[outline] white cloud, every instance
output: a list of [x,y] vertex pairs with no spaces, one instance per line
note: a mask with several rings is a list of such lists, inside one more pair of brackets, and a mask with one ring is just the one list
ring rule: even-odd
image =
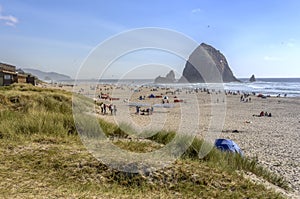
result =
[[5,25],[15,27],[15,24],[11,22],[5,22]]
[[295,43],[290,42],[286,44],[288,45],[286,46],[291,47],[295,47]]
[[0,15],[0,20],[4,20],[5,22],[9,22],[14,24],[18,23],[18,19],[15,17],[10,15],[6,16]]
[[190,12],[193,14],[199,13],[203,11],[199,8],[195,8],[197,9],[194,9]]
[[18,18],[14,17],[16,16],[8,15],[3,15],[2,12],[3,10],[1,4],[0,7],[0,22],[2,21],[5,25],[15,27],[18,22],[19,22]]
[[282,41],[281,44],[281,45],[286,47],[293,48],[297,46],[297,40],[292,38],[290,38],[290,39],[286,41]]

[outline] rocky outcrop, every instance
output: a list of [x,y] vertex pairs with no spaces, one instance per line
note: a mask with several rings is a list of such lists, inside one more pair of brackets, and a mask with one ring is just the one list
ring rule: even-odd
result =
[[256,80],[254,73],[250,78],[249,81],[251,82],[255,82]]
[[157,83],[175,83],[176,79],[175,78],[175,74],[173,70],[172,70],[165,76],[167,77],[163,77],[159,76],[156,78],[155,78],[154,82]]
[[183,75],[179,81],[181,83],[204,83],[204,82],[208,83],[229,82],[239,81],[233,74],[224,55],[220,51],[209,45],[203,43],[196,48],[190,56],[187,62],[183,71]]

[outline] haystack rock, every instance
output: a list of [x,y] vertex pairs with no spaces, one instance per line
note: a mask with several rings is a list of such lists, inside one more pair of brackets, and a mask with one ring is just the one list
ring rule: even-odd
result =
[[175,74],[173,70],[172,70],[165,76],[167,77],[163,77],[159,76],[156,78],[155,78],[154,82],[157,83],[174,83],[176,81],[175,76]]
[[196,48],[190,56],[187,62],[183,71],[183,75],[179,81],[181,83],[211,83],[232,82],[239,81],[233,74],[224,55],[220,51],[209,45],[203,43]]
[[249,80],[251,82],[255,82],[256,80],[255,75],[252,75]]

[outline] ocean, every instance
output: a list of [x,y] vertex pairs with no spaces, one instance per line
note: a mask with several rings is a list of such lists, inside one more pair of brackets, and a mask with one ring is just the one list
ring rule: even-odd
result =
[[[239,91],[243,93],[253,93],[274,96],[280,95],[282,96],[286,95],[288,97],[300,97],[300,78],[257,78],[255,82],[249,82],[248,79],[243,79],[238,79],[242,82],[238,82],[224,83],[223,86],[224,90],[229,91],[235,92]],[[165,85],[159,84],[154,84],[152,79],[147,79],[146,80],[134,79],[118,80],[114,79],[104,79],[99,81],[93,80],[84,80],[76,81],[77,85],[82,83],[87,84],[94,84],[98,83],[109,84],[128,85],[139,86],[145,85],[146,86],[159,86],[166,87],[164,86],[179,88],[198,88],[209,87],[209,84],[202,83],[184,84],[169,84]],[[70,81],[66,82],[60,82],[63,83],[70,83]]]
[[[300,97],[300,78],[257,78],[255,82],[249,82],[249,79],[238,79],[242,82],[236,82],[226,83],[222,84],[225,91],[230,91],[235,92],[239,91],[243,93],[253,93],[274,96],[276,96],[280,94],[280,96],[293,97]],[[180,87],[199,88],[208,87],[209,89],[210,85],[208,84],[199,83],[196,83],[192,84],[177,84],[176,87]],[[215,86],[211,86],[212,88]]]
[[247,93],[252,93],[252,92],[264,94],[265,95],[276,96],[279,94],[282,96],[286,95],[288,97],[300,97],[300,78],[257,78],[255,82],[249,82],[248,79],[240,79],[242,83],[225,83],[224,85],[224,89],[227,90],[235,91],[239,91]]

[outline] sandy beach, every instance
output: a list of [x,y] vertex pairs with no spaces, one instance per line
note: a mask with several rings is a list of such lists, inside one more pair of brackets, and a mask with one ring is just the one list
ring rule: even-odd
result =
[[[299,135],[300,123],[299,112],[300,98],[271,98],[263,99],[254,97],[251,103],[239,103],[238,97],[232,96],[227,98],[227,106],[226,121],[224,127],[224,131],[229,133],[222,133],[222,136],[228,138],[232,139],[237,142],[247,156],[256,157],[260,162],[271,170],[280,175],[285,177],[295,191],[299,194],[300,188],[300,183],[299,179],[300,173],[300,169],[299,165],[300,159]],[[252,114],[259,114],[262,110],[267,111],[272,113],[272,117],[253,117]],[[240,132],[238,133],[233,133],[231,132],[236,129]]]
[[[232,95],[232,94],[223,95],[216,92],[207,93],[207,92],[170,89],[166,88],[134,87],[123,86],[119,87],[108,85],[99,85],[97,88],[83,87],[82,94],[94,96],[98,102],[102,103],[116,105],[117,110],[115,115],[108,114],[103,115],[99,106],[96,111],[99,116],[107,121],[119,124],[124,123],[129,124],[139,131],[150,130],[168,130],[188,132],[192,132],[196,131],[197,136],[204,137],[207,133],[214,118],[212,113],[213,107],[225,107],[225,113],[214,113],[219,114],[218,118],[223,117],[224,121],[224,125],[221,132],[218,136],[221,138],[228,138],[234,140],[241,148],[246,156],[257,158],[260,163],[274,172],[282,176],[288,181],[296,196],[300,194],[300,183],[299,179],[300,175],[300,148],[299,141],[300,119],[299,110],[300,98],[269,97],[265,99],[252,95],[245,99],[249,102],[241,101],[241,94]],[[259,115],[261,111],[271,113],[273,117],[258,117],[252,115]],[[101,93],[117,99],[113,100],[105,99],[99,99]],[[158,104],[163,104],[163,100],[165,105],[169,103],[170,107],[166,108],[158,107]],[[139,114],[136,113],[136,105],[141,105]],[[147,109],[153,106],[153,113],[148,114]],[[64,86],[61,89],[72,90],[72,88]],[[150,93],[157,97],[149,98]],[[181,101],[174,104],[174,100]],[[163,99],[165,95],[167,99]]]

